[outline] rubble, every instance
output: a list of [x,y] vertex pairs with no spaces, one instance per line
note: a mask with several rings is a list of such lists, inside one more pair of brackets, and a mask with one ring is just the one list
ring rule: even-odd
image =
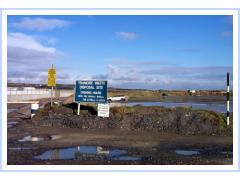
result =
[[33,120],[33,121],[39,125],[46,126],[59,127],[76,128],[93,130],[96,129],[118,129],[132,131],[147,131],[170,132],[189,135],[195,135],[199,134],[204,135],[214,135],[218,134],[232,136],[232,125],[229,127],[226,126],[224,115],[216,112],[203,110],[194,110],[190,108],[181,107],[171,108],[159,107],[155,106],[149,107],[140,106],[126,107],[115,107],[110,109],[110,118],[105,118],[97,117],[95,107],[81,105],[81,116],[76,115],[76,104],[72,103],[66,105],[53,107],[47,106],[43,109],[39,110]]

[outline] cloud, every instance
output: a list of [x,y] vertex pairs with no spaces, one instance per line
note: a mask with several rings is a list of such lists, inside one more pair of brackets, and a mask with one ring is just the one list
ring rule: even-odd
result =
[[134,82],[138,81],[138,78],[135,76],[136,77],[132,76],[124,75],[126,76],[113,77],[112,79],[113,81],[128,82]]
[[222,83],[220,82],[215,83],[207,82],[203,83],[193,82],[184,81],[180,82],[176,81],[169,81],[167,82],[134,82],[118,84],[116,84],[113,86],[117,88],[121,88],[140,89],[150,89],[157,90],[161,89],[172,90],[180,90],[197,89],[201,90],[210,89],[215,89],[213,90],[221,89],[225,89],[223,88],[222,87]]
[[194,67],[175,66],[174,66],[171,66],[167,67],[161,67],[157,69],[150,69],[141,71],[142,73],[146,73],[151,74],[160,75],[168,73],[171,75],[173,73],[176,75],[182,75],[184,76],[190,74],[190,75],[195,74],[213,73],[217,72],[219,73],[227,71],[231,71],[232,70],[230,66],[218,66]]
[[116,35],[122,39],[125,40],[131,40],[129,41],[134,40],[138,38],[138,35],[136,33],[132,32],[116,32]]
[[[67,71],[66,68],[61,68],[57,67],[57,83],[67,83],[65,84],[73,83],[77,80],[82,79],[95,79],[108,80],[109,86],[123,88],[133,88],[156,89],[225,89],[226,83],[226,72],[228,71],[232,76],[232,66],[217,66],[195,67],[181,66],[177,64],[172,64],[163,60],[138,60],[116,59],[114,60],[108,61],[106,72],[99,74],[79,74],[76,72]],[[54,63],[62,57],[60,52],[54,46],[47,43],[44,38],[36,38],[36,37],[21,33],[8,33],[8,45],[7,43],[8,50],[7,54],[8,56],[8,81],[14,82],[47,83],[47,69]]]
[[54,19],[38,18],[23,18],[18,22],[13,22],[9,23],[9,27],[11,27],[19,29],[33,30],[40,31],[49,31],[58,28],[62,28],[67,26],[71,24],[69,21],[62,20],[58,19]]
[[7,52],[8,74],[8,81],[17,82],[46,83],[47,70],[56,60],[56,59],[60,58],[62,53],[60,52],[54,47],[47,46],[42,43],[33,37],[22,33],[9,33],[7,37]]
[[224,31],[220,33],[220,36],[224,38],[232,37],[232,31]]
[[57,44],[58,40],[57,38],[49,36],[43,35],[36,35],[32,36],[35,40],[41,43],[41,42],[49,46],[55,46]]
[[96,74],[98,75],[94,75],[90,78],[93,79],[100,80],[104,80],[108,79],[108,75],[106,74]]
[[11,64],[19,65],[23,65],[26,63],[31,63],[31,65],[36,66],[40,66],[41,68],[41,65],[46,63],[49,64],[49,60],[50,61],[54,60],[57,56],[57,52],[55,47],[49,47],[45,46],[30,36],[22,33],[9,33],[7,37],[8,38],[7,40],[8,44],[7,45],[8,49],[7,53],[8,57],[8,63]]
[[154,76],[164,77],[164,78],[173,80],[174,79],[180,81],[188,80],[191,81],[196,81],[200,83],[205,81],[206,82],[211,80],[212,81],[223,81],[225,80],[226,72],[230,72],[232,75],[232,67],[228,66],[217,66],[197,67],[178,67],[172,66],[174,67],[167,67],[156,69],[150,69],[141,71],[141,73],[142,73]]
[[168,62],[170,61],[164,60],[136,60],[138,59],[134,60],[131,60],[131,61],[127,59],[121,58],[115,58],[107,61],[107,62],[111,64],[115,64],[120,65],[126,67],[131,66],[129,67],[136,66],[147,66],[145,65],[150,66],[169,66],[176,65],[176,64]]
[[59,71],[61,72],[59,74],[58,72],[57,79],[60,80],[67,80],[71,79],[70,75],[67,73]]
[[232,73],[233,71],[232,66],[217,66],[195,67],[191,67],[175,65],[167,65],[160,63],[155,62],[149,63],[153,65],[147,66],[147,61],[143,61],[135,62],[125,60],[125,63],[121,62],[121,61],[110,64],[107,65],[108,73],[93,75],[91,79],[107,79],[110,87],[127,88],[132,88],[155,89],[174,89],[178,90],[195,89],[225,89],[226,83],[226,72],[230,72],[232,80]]

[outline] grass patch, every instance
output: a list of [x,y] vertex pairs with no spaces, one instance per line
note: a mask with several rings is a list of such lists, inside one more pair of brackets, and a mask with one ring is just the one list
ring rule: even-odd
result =
[[226,122],[226,118],[225,118],[224,114],[212,111],[204,110],[194,110],[193,108],[193,111],[197,113],[201,118],[209,120],[212,124],[216,125],[221,129],[225,129],[227,126]]

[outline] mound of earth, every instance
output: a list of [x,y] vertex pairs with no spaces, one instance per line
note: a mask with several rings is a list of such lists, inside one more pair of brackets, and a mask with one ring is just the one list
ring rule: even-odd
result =
[[126,107],[114,107],[110,109],[110,118],[102,118],[97,116],[97,112],[95,107],[81,105],[81,116],[76,115],[77,107],[77,103],[65,104],[67,105],[55,106],[52,109],[49,104],[44,108],[38,111],[33,122],[41,126],[48,126],[59,127],[76,128],[93,130],[96,129],[118,129],[132,131],[147,131],[170,132],[181,134],[192,135],[198,134],[207,135],[213,135],[217,134],[224,135],[232,135],[232,125],[227,127],[226,124],[224,115],[216,112],[203,110],[194,110],[190,108],[179,107],[173,108],[168,108],[155,106],[149,107],[140,106]]

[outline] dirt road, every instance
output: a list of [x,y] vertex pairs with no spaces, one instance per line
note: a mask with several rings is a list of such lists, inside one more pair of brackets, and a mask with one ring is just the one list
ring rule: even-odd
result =
[[[165,165],[172,164],[176,164],[180,165],[187,164],[211,164],[215,165],[222,164],[232,164],[232,156],[233,144],[232,135],[221,134],[215,135],[184,135],[180,133],[174,133],[146,130],[137,131],[127,130],[124,128],[101,128],[89,129],[69,127],[54,126],[50,126],[51,123],[44,123],[50,118],[56,119],[54,114],[50,113],[42,119],[25,119],[13,120],[20,122],[8,129],[8,157],[7,155],[8,164],[46,164],[100,164],[134,164],[138,165],[145,164]],[[143,110],[142,115],[147,114]],[[95,148],[97,152],[91,150]],[[86,148],[90,152],[85,152]],[[118,155],[117,158],[112,155]],[[76,115],[68,115],[72,117]]]

